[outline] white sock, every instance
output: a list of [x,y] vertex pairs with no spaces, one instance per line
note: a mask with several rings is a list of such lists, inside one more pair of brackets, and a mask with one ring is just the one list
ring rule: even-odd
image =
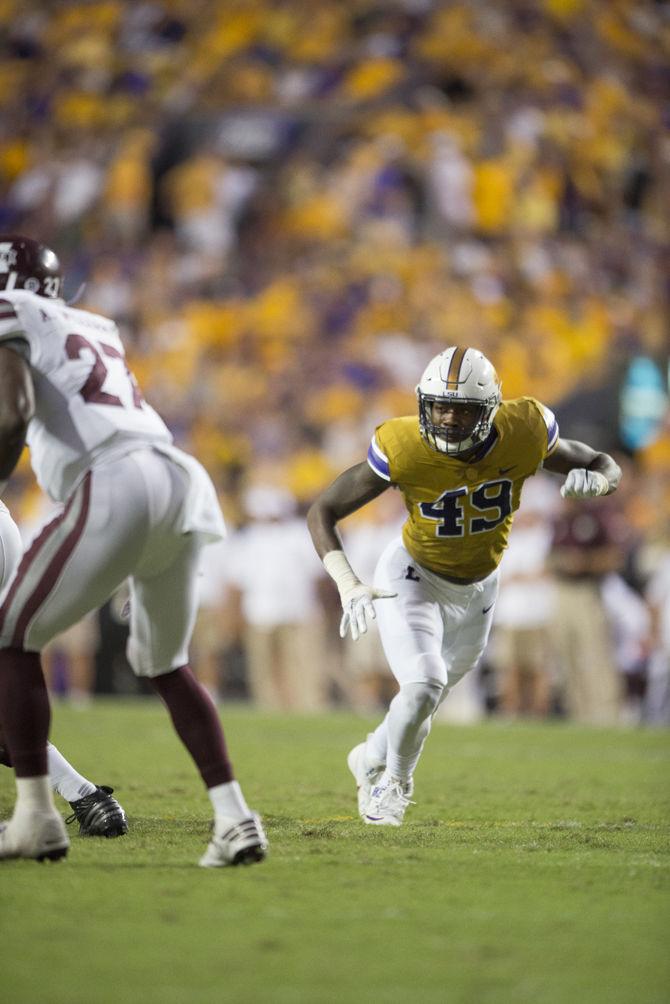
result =
[[403,784],[407,784],[410,780],[412,776],[420,755],[421,749],[419,752],[407,757],[403,757],[389,751],[387,765],[387,773],[395,779],[400,780]]
[[365,750],[365,766],[369,769],[386,763],[388,735],[387,730],[387,715],[374,732],[369,734],[367,738]]
[[377,782],[378,786],[382,787],[392,782],[400,783],[404,791],[409,791],[412,781],[411,775],[406,777],[401,777],[398,773],[387,767]]
[[49,776],[44,776],[16,778],[17,798],[14,811],[14,815],[24,812],[41,811],[49,811],[54,809],[54,805]]
[[208,794],[214,810],[215,819],[221,818],[239,820],[246,818],[252,815],[237,781],[233,781],[208,788]]
[[76,771],[53,744],[48,743],[47,747],[49,776],[52,787],[64,798],[70,803],[96,791],[96,785],[89,781]]
[[413,683],[402,686],[392,701],[385,721],[388,746],[386,761],[388,772],[406,784],[413,774],[423,749],[425,741],[430,731],[433,713],[438,706],[443,689],[440,685],[427,682],[421,683]]

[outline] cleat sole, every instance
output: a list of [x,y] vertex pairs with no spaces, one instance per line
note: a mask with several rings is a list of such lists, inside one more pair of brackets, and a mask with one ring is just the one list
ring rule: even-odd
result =
[[242,850],[238,851],[230,863],[234,866],[241,865],[248,865],[261,862],[266,857],[266,853],[263,847],[259,845],[253,847],[249,847]]
[[36,856],[36,860],[42,864],[45,860],[56,861],[63,859],[68,854],[68,847],[63,847],[44,852]]
[[124,823],[114,827],[110,827],[103,830],[99,829],[95,830],[80,831],[78,835],[87,839],[92,838],[105,838],[110,839],[119,837],[128,834],[128,826]]
[[119,837],[127,834],[128,832],[127,826],[123,828],[120,828],[109,831],[103,834],[105,838],[109,839]]

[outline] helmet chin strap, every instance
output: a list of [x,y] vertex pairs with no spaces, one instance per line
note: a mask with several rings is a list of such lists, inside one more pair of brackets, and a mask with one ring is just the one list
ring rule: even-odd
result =
[[[465,439],[457,441],[454,445],[458,448],[449,449],[449,441],[446,439],[444,440],[446,445],[445,454],[451,456],[459,456],[463,454],[467,454],[477,445],[473,442],[471,437],[465,437]],[[468,445],[462,445],[466,441]]]

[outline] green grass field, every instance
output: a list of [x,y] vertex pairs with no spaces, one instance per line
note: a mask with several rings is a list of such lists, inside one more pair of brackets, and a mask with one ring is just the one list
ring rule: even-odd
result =
[[[260,867],[211,871],[195,867],[208,838],[209,804],[161,706],[150,700],[125,703],[100,702],[87,712],[54,707],[53,739],[80,768],[100,783],[112,783],[130,818],[131,833],[112,842],[74,837],[70,854],[64,863],[5,862],[0,868],[2,998],[10,1004],[175,1004],[220,1002],[383,1002],[657,1004],[670,1001],[668,858],[669,734],[656,731],[587,730],[563,724],[435,726],[416,778],[416,803],[399,831],[365,827],[356,817],[354,787],[345,765],[346,752],[373,723],[344,713],[312,719],[262,717],[239,707],[222,712],[237,773],[250,803],[264,813],[272,854]],[[13,775],[0,772],[0,809],[5,816],[13,802]]]

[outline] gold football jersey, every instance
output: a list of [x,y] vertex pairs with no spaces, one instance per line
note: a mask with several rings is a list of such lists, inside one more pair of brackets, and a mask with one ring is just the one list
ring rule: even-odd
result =
[[435,573],[466,580],[479,580],[490,574],[499,563],[508,540],[514,512],[518,508],[524,480],[536,473],[542,461],[556,448],[559,434],[557,422],[552,412],[533,398],[526,397],[502,402],[496,414],[491,434],[468,461],[438,453],[427,444],[420,433],[418,417],[410,416],[391,419],[377,427],[368,452],[368,463],[378,475],[398,488],[403,494],[408,516],[403,528],[403,543],[416,562]]

